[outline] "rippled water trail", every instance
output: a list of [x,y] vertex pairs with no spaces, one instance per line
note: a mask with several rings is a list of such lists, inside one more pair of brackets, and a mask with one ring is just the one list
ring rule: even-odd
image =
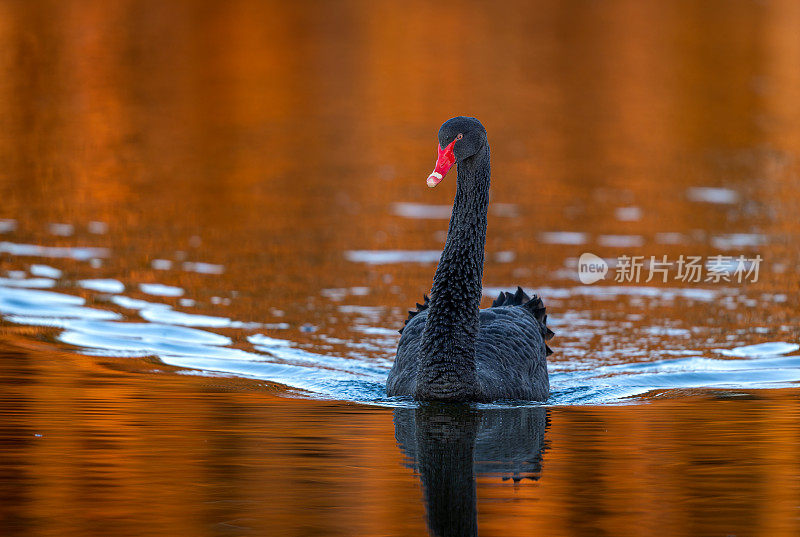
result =
[[[544,4],[500,10],[485,4],[465,13],[446,5],[408,5],[409,21],[391,3],[299,6],[244,1],[226,4],[95,2],[68,5],[34,2],[0,4],[0,416],[0,526],[20,535],[414,535],[421,534],[542,535],[795,535],[800,532],[800,328],[799,192],[800,12],[794,3]],[[445,236],[455,184],[450,176],[433,191],[426,187],[441,121],[460,113],[478,116],[487,127],[492,147],[492,187],[484,280],[485,303],[518,285],[543,297],[554,332],[550,399],[543,405],[515,401],[456,408],[418,405],[385,395],[384,383],[407,311],[428,291]],[[581,284],[579,258],[588,252],[609,265],[605,280]],[[679,277],[677,259],[700,258],[698,282]],[[618,277],[633,256],[643,256],[639,280]],[[664,274],[652,271],[664,257],[672,263]],[[449,40],[469,27],[475,40]]]

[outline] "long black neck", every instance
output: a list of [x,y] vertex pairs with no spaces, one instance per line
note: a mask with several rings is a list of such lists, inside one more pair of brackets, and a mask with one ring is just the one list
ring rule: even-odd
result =
[[459,162],[457,174],[457,189],[445,247],[435,274],[426,324],[421,343],[421,351],[415,397],[420,400],[475,400],[479,391],[475,369],[475,342],[479,327],[479,307],[482,295],[482,279],[487,222],[488,197],[490,182],[490,167],[489,148],[487,143],[478,153]]

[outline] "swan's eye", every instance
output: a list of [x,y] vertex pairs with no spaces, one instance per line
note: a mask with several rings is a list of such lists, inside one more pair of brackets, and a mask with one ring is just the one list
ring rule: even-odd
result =
[[463,134],[459,133],[456,138],[456,140],[459,140],[463,138]]

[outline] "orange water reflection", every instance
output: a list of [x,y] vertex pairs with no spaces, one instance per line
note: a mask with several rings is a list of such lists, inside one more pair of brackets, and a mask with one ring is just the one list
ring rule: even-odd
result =
[[[166,375],[153,382],[152,376],[114,370],[119,364],[96,364],[51,350],[50,360],[32,360],[47,350],[4,346],[2,368],[4,421],[0,489],[4,527],[38,535],[174,535],[262,534],[267,535],[404,535],[425,533],[425,513],[417,480],[404,465],[395,441],[391,410],[273,397],[259,385]],[[670,399],[649,406],[550,409],[540,480],[514,484],[494,476],[478,477],[477,503],[480,534],[623,535],[795,535],[798,530],[798,430],[797,394],[776,392],[764,397]]]
[[[487,126],[493,150],[493,200],[512,212],[490,216],[485,286],[572,287],[570,260],[588,249],[602,256],[720,253],[719,239],[735,232],[760,239],[721,253],[764,256],[761,281],[735,288],[741,303],[644,304],[629,297],[606,301],[581,296],[547,301],[555,320],[571,311],[616,325],[703,328],[693,339],[711,347],[798,340],[798,156],[800,152],[800,7],[794,2],[626,2],[469,3],[320,2],[294,5],[277,2],[0,2],[0,219],[15,219],[17,229],[0,237],[15,243],[109,248],[113,254],[98,265],[68,259],[53,261],[64,274],[60,290],[99,303],[98,295],[75,285],[82,278],[117,278],[139,298],[142,281],[180,286],[195,303],[162,300],[195,313],[290,326],[281,337],[319,346],[318,334],[347,340],[353,318],[322,290],[366,287],[368,292],[347,297],[348,305],[386,307],[372,323],[392,328],[431,283],[432,264],[368,265],[347,261],[348,250],[438,250],[445,220],[399,218],[392,203],[450,204],[455,186],[450,180],[432,192],[423,185],[435,157],[435,133],[442,120],[457,114],[474,114]],[[419,480],[401,463],[390,410],[285,397],[282,388],[262,382],[193,377],[152,359],[89,358],[56,341],[57,329],[0,322],[1,427],[0,526],[37,535],[131,534],[406,535],[426,532]],[[730,399],[708,393],[670,394],[646,406],[551,408],[541,479],[516,485],[488,477],[478,477],[478,519],[482,534],[617,535],[797,535],[798,465],[797,394],[787,390]],[[686,196],[692,187],[725,187],[739,194],[735,204],[697,203]],[[627,348],[629,340],[600,334],[579,343],[584,354]],[[222,275],[156,268],[155,259],[223,265]],[[586,244],[549,244],[539,232],[586,232]],[[561,325],[553,362],[569,363],[570,326]],[[0,253],[1,275],[42,260]],[[601,235],[640,235],[639,246],[619,248],[601,243]],[[71,223],[76,231],[66,238],[48,231],[50,223]],[[639,208],[639,220],[619,219],[617,208]],[[243,334],[225,327],[217,331],[242,344]],[[109,225],[105,235],[88,231],[93,220]],[[677,244],[658,239],[664,233],[679,234]],[[652,346],[691,344],[664,338]]]

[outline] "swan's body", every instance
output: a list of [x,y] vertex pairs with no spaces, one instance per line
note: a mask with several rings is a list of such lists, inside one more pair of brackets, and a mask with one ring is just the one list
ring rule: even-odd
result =
[[474,118],[457,117],[445,122],[439,133],[440,149],[436,168],[427,181],[430,187],[438,184],[454,162],[458,162],[457,190],[446,243],[435,276],[430,299],[413,312],[402,331],[395,362],[387,381],[387,394],[413,396],[416,400],[458,401],[489,401],[504,399],[546,400],[550,390],[545,356],[550,353],[544,341],[553,335],[546,327],[545,309],[539,297],[528,298],[520,288],[516,294],[502,293],[490,309],[480,310],[490,174],[488,141],[482,125]]
[[[470,400],[491,401],[502,399],[510,399],[544,401],[549,395],[549,382],[546,363],[547,347],[544,339],[547,335],[544,323],[539,321],[525,304],[541,304],[536,298],[532,302],[523,293],[521,301],[518,296],[508,293],[495,300],[496,305],[505,299],[513,305],[494,306],[479,311],[479,327],[475,348],[475,370],[479,396]],[[395,363],[387,383],[387,390],[390,395],[414,395],[417,381],[417,373],[422,335],[428,318],[428,309],[424,308],[409,319],[403,330],[397,351]],[[540,311],[544,316],[544,307]]]

